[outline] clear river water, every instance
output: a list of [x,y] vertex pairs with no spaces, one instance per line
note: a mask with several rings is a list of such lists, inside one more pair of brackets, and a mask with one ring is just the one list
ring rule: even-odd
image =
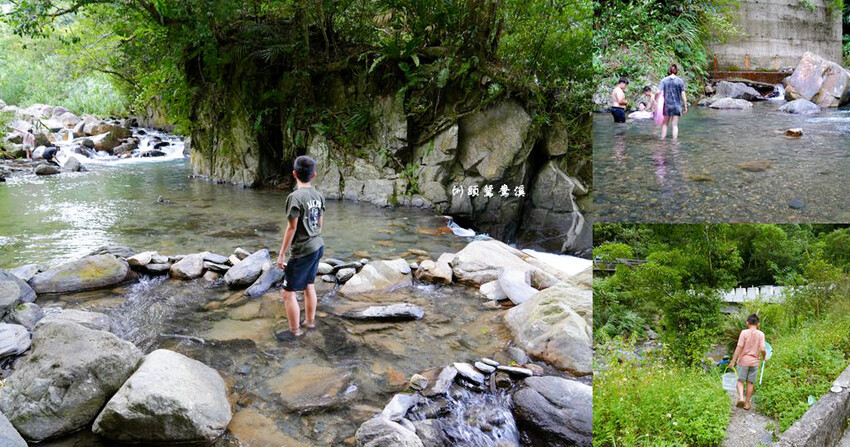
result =
[[[295,343],[278,342],[272,329],[284,312],[277,291],[250,300],[220,284],[144,277],[139,281],[111,289],[38,299],[41,307],[60,306],[107,313],[112,319],[114,332],[148,352],[161,347],[176,350],[216,368],[226,380],[236,410],[231,429],[216,446],[251,446],[284,445],[291,447],[350,443],[358,425],[380,411],[393,394],[404,389],[411,374],[459,361],[473,361],[485,355],[507,363],[506,351],[511,337],[502,320],[505,310],[488,304],[473,290],[461,286],[439,287],[421,284],[392,292],[345,298],[338,296],[331,284],[319,283],[319,327]],[[34,262],[46,267],[85,255],[103,245],[126,245],[137,251],[157,250],[166,255],[207,251],[228,255],[237,247],[279,249],[286,191],[241,189],[192,179],[185,159],[159,161],[135,159],[123,161],[87,164],[89,172],[42,177],[13,176],[0,186],[0,267],[9,268]],[[435,258],[442,252],[456,252],[470,241],[445,230],[445,220],[426,211],[407,208],[378,208],[370,204],[328,201],[325,222],[326,255],[350,261],[367,253],[374,259],[403,257],[417,259],[408,249],[425,250]],[[506,396],[466,393],[448,398],[459,424],[455,433],[460,444],[473,446],[516,445],[516,434]],[[365,303],[411,302],[425,309],[425,318],[410,322],[371,324],[356,323],[338,316],[348,308]],[[289,410],[281,396],[301,393],[317,381],[341,385],[340,401],[326,411],[303,414]],[[42,445],[63,447],[108,445],[87,431]],[[484,431],[474,426],[475,411],[498,412],[505,425]],[[547,374],[562,374],[547,367]]]
[[[659,139],[659,129],[648,120],[632,121],[615,126],[609,113],[594,116],[593,148],[595,203],[593,215],[599,221],[674,222],[847,222],[850,215],[850,109],[826,110],[816,115],[793,115],[778,111],[779,103],[759,102],[749,111],[717,110],[695,106],[680,120],[678,140]],[[803,128],[803,136],[798,138],[784,136],[788,128]]]

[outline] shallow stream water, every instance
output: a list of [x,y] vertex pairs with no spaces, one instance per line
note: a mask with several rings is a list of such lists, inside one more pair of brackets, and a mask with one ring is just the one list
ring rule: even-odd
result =
[[[471,289],[460,286],[440,287],[420,284],[386,293],[340,298],[332,284],[319,283],[319,326],[297,342],[278,342],[273,335],[274,323],[285,314],[277,291],[250,300],[220,283],[212,285],[204,280],[184,281],[143,276],[139,281],[109,289],[63,296],[39,297],[41,307],[62,306],[106,313],[112,318],[112,332],[134,343],[146,353],[158,348],[173,349],[216,368],[226,380],[235,408],[234,423],[216,446],[291,446],[351,444],[357,426],[380,411],[394,393],[404,390],[411,375],[458,361],[473,361],[484,356],[507,362],[505,351],[511,340],[503,321],[504,310],[490,306]],[[165,254],[183,254],[207,250],[228,256],[234,248],[278,250],[286,191],[237,189],[190,178],[185,160],[90,164],[90,172],[43,177],[27,176],[12,177],[0,187],[0,267],[8,268],[35,262],[45,267],[82,256],[103,245],[126,245],[138,251],[157,250]],[[409,249],[424,250],[435,258],[442,252],[456,252],[470,242],[443,229],[444,220],[425,211],[405,208],[383,209],[368,204],[328,201],[324,233],[327,256],[353,261],[366,253],[374,259],[404,257],[411,261],[417,258]],[[360,323],[338,316],[347,310],[366,303],[410,302],[425,309],[425,317],[418,321],[390,323]],[[462,445],[496,445],[499,440],[515,441],[517,434],[511,418],[506,425],[486,430],[460,424],[455,433]],[[482,406],[490,407],[492,414],[510,416],[505,397],[472,394],[451,400],[460,415],[473,415]],[[326,410],[311,412],[294,411],[284,396],[307,396],[306,400],[323,398],[309,395],[310,386],[328,390],[334,401]],[[88,431],[43,444],[50,446],[107,446]]]
[[[778,111],[779,103],[759,102],[749,111],[717,110],[695,106],[680,120],[678,140],[659,138],[659,129],[648,120],[631,121],[623,125],[614,125],[609,114],[597,114],[594,118],[594,158],[595,218],[603,221],[677,222],[716,221],[747,222],[837,222],[850,220],[850,121],[850,109],[826,110],[817,115],[801,116]],[[745,171],[739,165],[750,162],[769,163],[770,167],[760,172]],[[803,136],[799,138],[786,137],[784,133],[788,128],[803,128]]]

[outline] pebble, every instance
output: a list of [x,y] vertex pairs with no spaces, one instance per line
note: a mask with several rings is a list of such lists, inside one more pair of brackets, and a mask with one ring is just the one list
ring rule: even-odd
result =
[[240,260],[242,260],[248,257],[251,253],[246,250],[245,250],[240,247],[235,249],[233,255],[234,255]]
[[788,206],[793,209],[801,209],[805,207],[804,202],[800,200],[795,198],[796,199],[792,199],[788,202]]
[[499,366],[501,364],[500,363],[494,360],[487,358],[481,358],[480,361],[485,364],[495,367]]
[[321,277],[322,281],[323,281],[327,283],[334,283],[336,282],[336,278],[332,275],[324,275]]
[[409,380],[409,387],[415,390],[420,391],[428,387],[429,382],[427,378],[419,374],[413,374]]
[[350,279],[356,274],[356,270],[353,268],[343,268],[336,273],[336,277],[339,282],[344,283]]
[[506,372],[510,374],[516,375],[518,376],[529,377],[533,376],[533,371],[529,369],[525,368],[518,367],[504,366],[497,366],[497,370]]
[[477,371],[473,366],[468,363],[457,362],[453,364],[453,365],[459,375],[475,383],[484,383],[485,379],[484,375]]

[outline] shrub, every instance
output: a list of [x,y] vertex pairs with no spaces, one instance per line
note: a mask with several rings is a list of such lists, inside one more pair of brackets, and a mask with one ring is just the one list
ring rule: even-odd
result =
[[[680,366],[652,356],[637,360],[626,360],[621,357],[624,350],[633,350],[634,346],[619,339],[611,343],[613,347],[603,360],[606,364],[594,376],[593,417],[594,446],[652,446],[675,445],[708,446],[718,445],[723,440],[730,416],[731,408],[727,393],[723,389],[718,375],[697,368]],[[598,348],[597,357],[606,349]]]
[[610,262],[616,261],[618,259],[632,259],[634,256],[634,252],[631,246],[621,243],[606,243],[593,248],[593,257],[601,261]]
[[721,299],[715,291],[686,292],[682,291],[675,293],[666,300],[663,307],[665,332],[664,337],[667,342],[674,357],[688,364],[699,364],[704,362],[705,354],[714,344],[721,325],[722,315],[720,311]]

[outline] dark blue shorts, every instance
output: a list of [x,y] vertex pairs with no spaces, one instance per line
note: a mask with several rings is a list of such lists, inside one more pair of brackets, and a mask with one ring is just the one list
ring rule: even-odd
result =
[[283,289],[287,291],[302,291],[306,289],[308,285],[314,283],[318,268],[318,264],[324,252],[324,246],[318,250],[307,255],[289,260],[286,266],[283,284]]
[[616,123],[625,123],[626,121],[626,114],[624,109],[615,107],[611,107],[610,109],[614,119],[615,124]]

